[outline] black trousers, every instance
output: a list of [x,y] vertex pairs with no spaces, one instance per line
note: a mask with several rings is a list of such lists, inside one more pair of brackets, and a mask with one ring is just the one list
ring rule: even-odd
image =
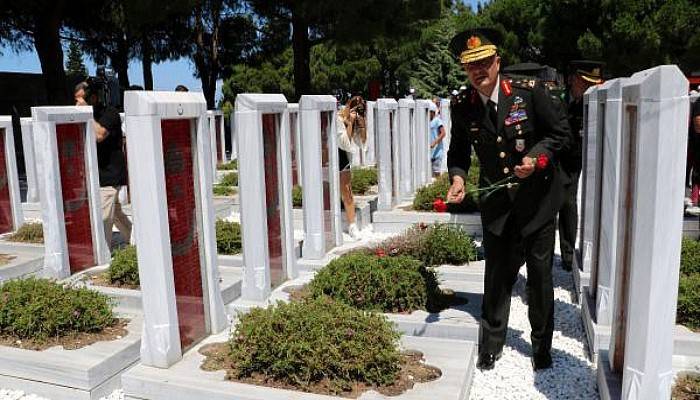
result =
[[527,288],[528,315],[532,329],[533,354],[548,352],[551,348],[553,329],[554,302],[552,272],[555,225],[554,219],[532,234],[523,238],[510,219],[503,234],[499,236],[492,234],[484,226],[485,275],[479,340],[480,352],[500,353],[505,343],[508,324],[512,287],[517,280],[518,272],[523,262],[527,262],[528,283]]
[[580,172],[573,177],[574,181],[566,199],[562,207],[559,212],[558,223],[561,255],[563,264],[571,268],[573,261],[573,256],[575,245],[577,232],[578,218],[578,212],[577,195]]

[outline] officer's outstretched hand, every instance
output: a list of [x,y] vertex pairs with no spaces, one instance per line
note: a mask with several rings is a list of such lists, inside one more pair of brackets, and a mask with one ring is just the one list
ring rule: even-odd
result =
[[514,173],[518,178],[523,179],[529,177],[535,170],[535,159],[525,156],[522,161],[522,165],[517,165],[514,169]]
[[452,184],[447,194],[447,201],[450,203],[461,203],[465,196],[465,190],[464,181],[462,177],[458,176],[453,176],[452,180]]

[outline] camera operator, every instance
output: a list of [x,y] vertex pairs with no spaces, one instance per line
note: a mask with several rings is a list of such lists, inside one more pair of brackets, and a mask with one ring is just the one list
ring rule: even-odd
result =
[[[352,192],[352,176],[350,166],[350,154],[363,150],[366,142],[366,133],[364,105],[364,101],[362,97],[358,96],[354,96],[347,103],[345,108],[338,112],[337,129],[337,134],[339,161],[339,170],[340,190],[348,225],[348,232],[351,237],[356,240],[360,240],[360,232],[356,225],[356,221],[354,200]],[[357,141],[363,149],[358,149]]]
[[94,128],[97,145],[97,152],[103,223],[107,243],[111,248],[113,224],[117,226],[122,236],[127,242],[130,238],[132,224],[122,210],[118,195],[121,187],[127,184],[127,174],[125,158],[122,148],[122,136],[121,123],[118,111],[113,107],[105,105],[106,86],[102,80],[92,78],[80,83],[75,88],[74,95],[77,105],[91,105],[93,109]]

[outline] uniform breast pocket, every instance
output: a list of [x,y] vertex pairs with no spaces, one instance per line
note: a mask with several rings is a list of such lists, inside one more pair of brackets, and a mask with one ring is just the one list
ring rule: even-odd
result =
[[524,154],[534,145],[535,137],[534,139],[535,134],[531,123],[528,119],[509,126],[505,126],[505,131],[513,145],[513,152]]

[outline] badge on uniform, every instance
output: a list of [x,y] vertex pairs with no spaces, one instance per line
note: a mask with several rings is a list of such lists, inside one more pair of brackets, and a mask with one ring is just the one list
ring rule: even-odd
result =
[[515,111],[511,111],[505,121],[505,126],[510,126],[519,123],[528,119],[526,112],[524,109],[520,109]]
[[516,104],[519,104],[523,102],[523,99],[519,96],[515,96],[513,101],[515,105]]
[[523,152],[525,149],[525,139],[516,139],[515,150],[518,152]]

